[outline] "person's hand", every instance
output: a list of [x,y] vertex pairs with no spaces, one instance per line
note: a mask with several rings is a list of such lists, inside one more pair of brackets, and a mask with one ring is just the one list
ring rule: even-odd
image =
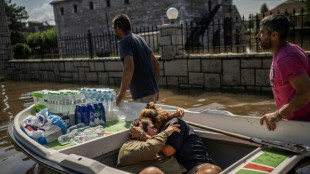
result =
[[166,134],[167,132],[169,137],[173,132],[176,132],[180,133],[180,128],[179,130],[180,125],[178,124],[173,124],[176,122],[175,121],[171,122],[167,128],[165,130]]
[[260,120],[260,124],[263,125],[264,123],[265,122],[269,131],[274,131],[276,128],[276,122],[280,121],[276,116],[276,112],[272,113],[268,113],[261,117]]
[[176,110],[176,113],[179,118],[183,118],[184,114],[184,110],[179,108],[179,109]]
[[129,134],[131,134],[131,138],[138,138],[141,132],[143,132],[143,130],[142,125],[140,120],[139,122],[139,127],[133,126],[131,123],[130,127]]
[[116,105],[118,106],[122,99],[123,99],[124,95],[125,94],[123,94],[120,92],[119,92],[116,98]]

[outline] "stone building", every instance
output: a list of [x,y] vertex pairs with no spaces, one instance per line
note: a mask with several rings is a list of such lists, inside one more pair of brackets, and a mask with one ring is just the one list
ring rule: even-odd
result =
[[[65,45],[68,53],[70,43],[64,43],[61,38],[68,36],[85,34],[89,31],[92,33],[101,32],[105,30],[111,30],[111,23],[114,16],[120,13],[128,14],[131,19],[133,28],[149,26],[156,26],[171,22],[166,18],[166,11],[171,7],[178,9],[179,15],[178,19],[174,22],[178,23],[189,24],[204,26],[197,29],[189,29],[184,32],[184,44],[186,48],[201,46],[216,47],[216,46],[238,44],[239,39],[234,39],[234,33],[238,30],[245,30],[244,24],[234,22],[242,20],[235,5],[232,4],[232,0],[168,0],[159,1],[149,0],[54,0],[50,3],[53,5],[58,39],[63,42],[59,45]],[[103,46],[97,46],[98,49]],[[63,54],[65,54],[65,50],[63,50]]]
[[47,21],[43,22],[45,23],[38,21],[28,21],[28,24],[27,31],[32,33],[37,32],[39,32],[49,30],[53,28],[54,27],[56,26],[52,25],[49,25]]
[[5,11],[5,7],[4,0],[0,0],[0,62],[1,66],[0,73],[1,76],[1,71],[4,71],[5,69],[4,63],[10,60],[12,55],[11,49],[10,34],[8,27],[6,15]]

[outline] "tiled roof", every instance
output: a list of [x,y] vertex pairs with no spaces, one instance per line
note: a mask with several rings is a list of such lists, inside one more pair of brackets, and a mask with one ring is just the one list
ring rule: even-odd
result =
[[269,15],[271,11],[273,15],[274,14],[279,14],[277,13],[283,14],[287,11],[290,15],[291,13],[292,15],[294,8],[296,13],[300,13],[301,11],[301,7],[302,9],[303,5],[302,1],[298,0],[288,0],[284,2],[273,9],[269,11],[264,13],[265,15]]
[[50,2],[50,4],[54,4],[67,1],[68,0],[54,0]]

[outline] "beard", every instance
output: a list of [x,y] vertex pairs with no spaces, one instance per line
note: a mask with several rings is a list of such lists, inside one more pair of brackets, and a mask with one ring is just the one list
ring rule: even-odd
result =
[[263,41],[259,39],[261,41],[259,42],[260,48],[261,48],[265,50],[270,50],[272,45],[271,46],[271,41],[269,37],[268,39],[267,39]]
[[122,39],[120,35],[119,34],[115,34],[115,38],[116,36],[117,40],[121,40]]

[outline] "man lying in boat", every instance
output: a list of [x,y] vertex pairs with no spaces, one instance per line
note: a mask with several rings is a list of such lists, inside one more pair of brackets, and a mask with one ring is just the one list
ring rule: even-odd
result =
[[[174,132],[179,133],[180,131],[178,124],[170,123],[165,130],[159,133],[149,118],[141,118],[133,121],[132,126],[139,126],[139,122],[141,123],[143,131],[139,136],[134,137],[132,136],[130,141],[124,143],[120,149],[117,164],[117,168],[129,172],[133,173],[137,173],[147,167],[153,166],[157,167],[167,174],[171,173],[172,174],[181,173],[186,171],[177,161],[174,156],[168,157],[158,154],[165,144],[168,137]],[[140,141],[144,134],[148,135],[149,139],[145,141]]]
[[[184,113],[184,110],[179,110],[172,114],[160,108],[158,110],[153,102],[150,102],[146,107],[146,109],[142,110],[139,116],[141,118],[150,118],[157,129],[158,128],[160,132],[162,128],[164,129],[174,123],[180,125],[181,133],[174,133],[168,137],[166,144],[160,152],[166,156],[175,156],[179,163],[185,167],[188,174],[199,173],[203,173],[210,174],[219,173],[223,170],[219,166],[215,165],[213,160],[209,157],[205,147],[202,142],[200,138],[194,131],[186,122],[179,118],[171,118],[177,116],[183,117]],[[132,126],[131,130],[132,136],[142,135],[140,137],[141,140],[148,140],[149,136],[141,131],[141,128]]]

